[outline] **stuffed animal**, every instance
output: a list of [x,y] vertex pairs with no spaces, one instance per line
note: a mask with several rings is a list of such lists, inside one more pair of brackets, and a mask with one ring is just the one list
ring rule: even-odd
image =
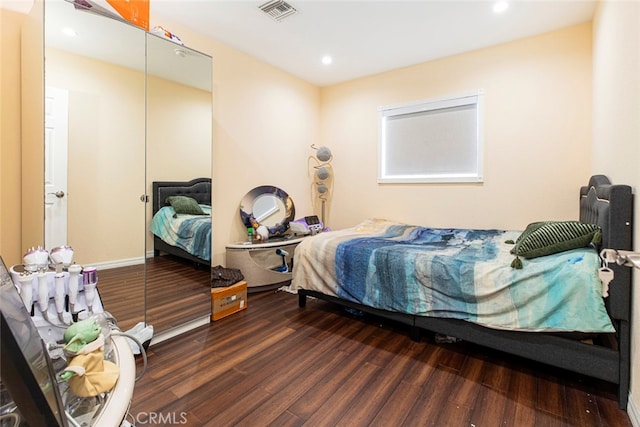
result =
[[118,366],[111,362],[104,359],[104,355],[103,350],[99,349],[87,354],[83,354],[76,356],[72,359],[61,375],[61,379],[68,382],[69,387],[74,394],[80,397],[89,397],[96,396],[113,388],[119,376],[119,370]]
[[95,318],[89,318],[77,322],[68,327],[65,332],[63,338],[65,343],[64,350],[71,354],[77,354],[83,347],[97,339],[101,332],[101,327]]
[[72,392],[78,396],[83,397],[96,396],[113,388],[119,376],[119,368],[113,363],[104,359],[104,348],[105,340],[102,334],[102,328],[95,316],[90,318],[77,322],[68,327],[63,336],[66,344],[64,348],[65,352],[73,356],[68,365],[60,376],[63,381],[67,381]]

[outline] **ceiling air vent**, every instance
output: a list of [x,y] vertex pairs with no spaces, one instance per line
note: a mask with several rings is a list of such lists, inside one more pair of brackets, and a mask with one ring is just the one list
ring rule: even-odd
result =
[[276,21],[280,21],[287,17],[296,13],[296,9],[294,7],[282,0],[273,0],[259,6],[260,9],[267,14]]

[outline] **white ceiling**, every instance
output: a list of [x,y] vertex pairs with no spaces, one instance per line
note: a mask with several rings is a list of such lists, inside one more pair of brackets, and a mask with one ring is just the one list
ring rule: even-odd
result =
[[[213,0],[151,0],[152,25],[162,25],[163,16],[273,65],[316,85],[324,86],[498,44],[584,22],[591,21],[597,1],[563,0],[510,0],[508,10],[500,15],[492,11],[493,1],[483,0],[421,0],[405,1],[287,0],[298,12],[279,22],[274,20],[258,8],[267,0],[237,0],[233,1]],[[333,63],[328,66],[321,64],[323,55],[332,55]],[[187,46],[190,42],[182,38]]]
[[[500,15],[492,12],[493,0],[415,0],[411,1],[327,0],[287,0],[298,12],[279,22],[274,20],[258,8],[267,0],[150,0],[152,25],[164,25],[162,17],[169,17],[166,22],[176,22],[286,71],[318,86],[324,86],[494,45],[584,22],[591,21],[597,0],[509,0],[509,9]],[[2,0],[2,7],[23,6],[34,0]],[[324,66],[320,59],[325,55],[331,55],[334,63]],[[182,36],[182,41],[189,47],[189,40]],[[98,5],[105,0],[94,0]]]

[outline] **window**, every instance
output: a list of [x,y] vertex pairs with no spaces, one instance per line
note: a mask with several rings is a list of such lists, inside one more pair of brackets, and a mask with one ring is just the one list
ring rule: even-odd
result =
[[464,182],[482,182],[482,152],[481,111],[482,91],[474,94],[400,105],[381,107],[379,111],[380,123],[379,162],[378,183]]

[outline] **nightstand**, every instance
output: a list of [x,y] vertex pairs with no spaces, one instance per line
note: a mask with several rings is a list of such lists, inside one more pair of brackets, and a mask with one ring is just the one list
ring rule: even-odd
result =
[[[292,278],[293,258],[296,247],[305,237],[295,237],[271,239],[264,243],[258,243],[240,242],[226,245],[226,267],[240,269],[245,278],[248,293],[272,289],[289,284]],[[286,265],[283,269],[283,259],[280,254],[282,250],[287,253],[284,257]]]

